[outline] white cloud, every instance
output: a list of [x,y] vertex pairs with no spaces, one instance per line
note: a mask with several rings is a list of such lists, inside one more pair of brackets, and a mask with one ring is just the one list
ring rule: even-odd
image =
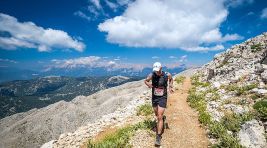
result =
[[237,34],[227,34],[222,38],[222,42],[228,41],[241,40],[245,38]]
[[105,2],[111,9],[115,11],[118,7],[119,5],[108,0],[105,0]]
[[216,51],[225,49],[224,46],[219,44],[219,45],[214,46],[210,47],[199,47],[201,46],[197,47],[188,48],[187,51],[193,51],[191,52],[200,51]]
[[185,62],[187,61],[187,55],[184,55],[180,57],[179,62],[182,62],[180,63]]
[[75,14],[73,15],[78,16],[85,19],[89,21],[91,21],[91,17],[87,16],[86,14],[81,11],[77,11],[73,13]]
[[90,56],[86,57],[81,57],[77,58],[60,60],[56,59],[51,60],[52,63],[47,67],[45,71],[48,71],[52,69],[53,68],[67,68],[71,69],[76,68],[105,68],[110,71],[112,71],[125,68],[126,69],[130,69],[134,71],[139,71],[148,66],[147,64],[139,64],[125,63],[118,61],[106,60],[106,58],[104,58],[97,56]]
[[234,8],[239,6],[247,4],[251,4],[254,3],[254,0],[225,0],[228,7],[234,7]]
[[13,63],[17,63],[17,61],[8,59],[4,59],[0,58],[0,62],[6,62]]
[[154,59],[159,59],[161,57],[156,56],[154,56],[150,58]]
[[102,9],[102,7],[100,3],[100,0],[91,0],[89,1],[95,5],[97,9]]
[[122,6],[125,5],[127,5],[133,2],[135,0],[117,0],[117,3]]
[[51,29],[52,28],[45,29],[36,25],[32,22],[20,22],[15,18],[11,16],[1,13],[0,14],[0,31],[6,32],[10,33],[11,37],[0,37],[0,48],[6,49],[9,50],[14,50],[19,47],[28,48],[36,48],[40,51],[49,51],[53,48],[70,48],[74,49],[78,51],[83,51],[85,47],[85,45],[81,42],[75,39],[70,36],[65,32],[64,31]]
[[[99,25],[98,28],[101,32],[107,32],[107,41],[125,46],[136,47],[145,47],[180,48],[186,50],[199,49],[203,50],[204,49],[208,50],[217,48],[219,46],[210,47],[210,45],[220,44],[229,40],[227,39],[233,40],[236,35],[228,34],[231,37],[223,36],[219,29],[221,23],[225,21],[228,14],[228,11],[224,4],[223,0],[218,1],[214,0],[185,1],[185,0],[137,0],[131,3],[122,15],[107,20]],[[209,46],[200,46],[204,44],[210,44]]]
[[55,59],[50,62],[53,62],[54,66],[58,68],[70,68],[83,67],[87,66],[92,67],[101,67],[103,66],[102,63],[99,62],[101,58],[101,57],[94,56],[91,56],[87,57],[83,57],[72,59],[59,60]]
[[263,19],[267,19],[267,8],[264,8],[262,11],[261,18]]
[[170,59],[176,59],[178,57],[173,56],[169,56]]

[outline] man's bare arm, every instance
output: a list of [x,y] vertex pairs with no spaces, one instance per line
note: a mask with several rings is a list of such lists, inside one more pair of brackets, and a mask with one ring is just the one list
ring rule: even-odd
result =
[[145,80],[144,81],[145,84],[150,88],[152,88],[153,87],[151,83],[149,83],[152,79],[152,74],[149,74]]

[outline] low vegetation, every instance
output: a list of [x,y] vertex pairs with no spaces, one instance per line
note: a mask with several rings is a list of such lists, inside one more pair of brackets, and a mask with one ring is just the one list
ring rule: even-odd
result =
[[201,76],[196,75],[191,77],[191,82],[194,86],[199,87],[197,86],[206,87],[210,86],[210,83],[208,82],[203,82],[199,81],[199,77]]
[[262,99],[264,100],[261,100],[257,102],[253,105],[253,107],[256,111],[257,112],[257,116],[262,119],[266,119],[265,120],[267,119],[267,99]]
[[153,114],[153,110],[151,105],[149,104],[143,104],[145,105],[140,105],[142,106],[138,107],[137,113],[138,117],[140,115],[144,116],[148,116]]
[[251,84],[245,86],[241,86],[241,87],[236,84],[232,84],[230,85],[224,86],[224,89],[227,91],[235,91],[237,96],[239,96],[247,94],[249,90],[253,90],[252,89],[257,87],[259,85],[255,83]]
[[227,60],[225,60],[216,68],[220,68],[228,64],[229,64]]
[[184,81],[186,77],[184,76],[178,76],[175,78],[175,82],[178,84],[182,84]]
[[[197,82],[198,78],[195,76],[191,78],[193,85],[194,85],[189,92],[189,96],[188,96],[187,100],[192,108],[194,108],[198,111],[199,115],[199,120],[205,127],[209,129],[209,135],[212,137],[217,139],[217,143],[211,146],[214,147],[229,147],[240,148],[242,147],[239,143],[238,139],[236,137],[237,132],[240,130],[242,124],[247,121],[251,120],[253,118],[253,114],[251,113],[247,113],[242,115],[238,115],[231,112],[227,113],[225,113],[225,115],[220,121],[220,122],[212,120],[212,118],[206,109],[207,103],[205,99],[205,95],[208,93],[212,93],[212,94],[217,92],[217,90],[212,89],[208,89],[204,91],[197,92],[195,88],[200,86],[204,87],[207,85],[203,85],[202,86],[203,82]],[[252,89],[256,86],[254,85],[250,85],[241,88],[244,92]],[[232,86],[228,87],[228,91],[234,91],[240,88],[232,84]]]
[[259,95],[253,94],[249,97],[251,97],[251,99],[256,100],[261,97],[257,96]]
[[118,148],[131,147],[131,145],[129,145],[129,141],[130,139],[138,129],[149,129],[153,128],[156,124],[156,122],[151,120],[146,120],[137,124],[125,127],[120,129],[115,132],[108,135],[102,139],[101,139],[98,141],[89,140],[87,144],[87,148],[109,148],[114,147]]
[[252,45],[250,46],[252,50],[252,52],[256,52],[262,50],[261,45],[262,44],[254,44],[256,45]]

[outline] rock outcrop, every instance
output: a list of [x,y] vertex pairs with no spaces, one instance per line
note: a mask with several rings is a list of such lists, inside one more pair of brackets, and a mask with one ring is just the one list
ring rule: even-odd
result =
[[[205,98],[207,105],[207,110],[214,121],[220,121],[228,111],[238,115],[243,115],[252,112],[258,112],[252,107],[255,103],[261,100],[266,100],[267,92],[267,33],[264,33],[256,37],[248,40],[243,43],[234,46],[224,52],[215,55],[213,60],[205,65],[197,71],[196,75],[203,84],[198,86],[197,87],[197,91],[206,91]],[[243,124],[240,131],[236,133],[241,145],[253,148],[260,148],[267,147],[265,133],[266,135],[266,121],[260,118],[254,117],[258,120],[254,119]],[[210,85],[209,87],[205,87],[204,85]],[[232,133],[231,131],[227,131],[228,133]]]

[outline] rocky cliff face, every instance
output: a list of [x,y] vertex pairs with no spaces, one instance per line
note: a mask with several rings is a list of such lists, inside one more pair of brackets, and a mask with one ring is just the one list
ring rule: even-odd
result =
[[149,90],[143,83],[143,81],[137,81],[135,82],[131,82],[115,87],[101,91],[89,96],[79,96],[75,98],[69,102],[61,101],[43,108],[39,109],[33,109],[27,112],[17,114],[4,118],[0,120],[0,147],[6,147],[4,148],[15,147],[39,147],[43,144],[51,140],[59,138],[60,134],[65,133],[73,132],[80,127],[87,125],[101,119],[102,116],[107,115],[114,112],[120,108],[124,108],[128,105],[130,101],[140,98],[143,94],[143,92]]
[[[227,130],[228,133],[238,139],[243,146],[248,147],[266,147],[266,139],[267,121],[266,123],[267,115],[267,72],[267,33],[264,33],[256,37],[248,40],[241,44],[236,45],[224,52],[217,54],[212,61],[203,66],[196,74],[195,78],[199,79],[200,83],[196,87],[197,92],[204,92],[206,103],[207,101],[207,110],[212,117],[213,120],[217,121],[221,121],[226,115],[229,112],[233,113],[237,115],[252,114],[254,119],[243,124],[239,130],[234,132]],[[220,142],[215,140],[213,143]],[[259,104],[261,105],[254,105]]]

